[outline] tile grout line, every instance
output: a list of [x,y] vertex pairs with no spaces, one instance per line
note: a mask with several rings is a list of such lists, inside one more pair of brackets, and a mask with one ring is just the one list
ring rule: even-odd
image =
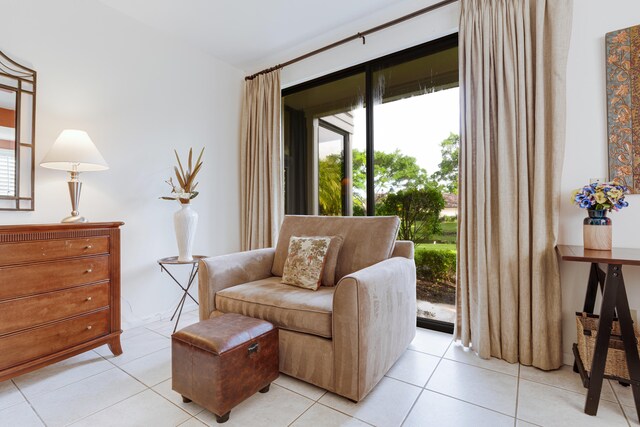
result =
[[[446,354],[451,347],[451,345],[455,344],[455,341],[452,341],[445,351],[445,353],[441,356],[431,353],[426,352],[411,348],[408,348],[407,350],[419,352],[420,353],[429,355],[450,361],[466,365],[467,366],[475,367],[489,371],[511,376],[516,378],[519,374],[512,374],[494,369],[488,368],[482,366],[471,364],[466,362],[448,358]],[[484,360],[483,358],[479,360]],[[500,358],[496,360],[501,360]],[[480,356],[475,356],[478,357]],[[507,363],[509,362],[504,362]]]
[[[574,390],[556,385],[543,382],[539,380],[536,380],[528,378],[521,378],[522,380],[530,382],[537,384],[546,386],[561,390],[567,392],[569,392],[582,395],[582,393]],[[616,398],[616,401],[613,401],[605,399],[600,399],[606,402],[613,403],[619,403],[615,394],[612,389],[612,393],[614,394],[614,398]],[[582,396],[586,396],[586,392],[585,394]]]
[[[166,349],[171,347],[170,343],[169,346],[161,348],[150,353],[142,355],[138,357],[132,359],[122,364],[123,365],[136,361],[142,358]],[[119,356],[114,356],[112,355],[108,358],[98,353],[97,352],[98,355],[115,367],[119,367],[121,365],[118,365],[111,361],[111,359],[115,359]],[[166,339],[170,339],[161,335],[159,335]]]
[[406,421],[415,407],[415,406],[425,390],[426,389],[422,388],[419,393],[418,395],[412,404],[409,410],[402,420],[400,426],[403,426]]
[[[207,410],[199,406],[203,409],[196,414],[192,414],[169,399],[151,387],[147,388],[149,390],[157,395],[169,403],[174,406],[188,415],[192,418],[204,411]],[[186,419],[182,424],[188,421],[190,419]]]
[[[446,397],[478,407],[499,414],[512,418],[516,421],[516,417],[484,406],[458,398],[438,391],[426,388],[433,375],[440,364],[439,362],[429,379],[423,388],[428,391],[439,394]],[[441,361],[445,360],[456,363],[460,363],[464,365],[479,368],[488,371],[496,373],[502,373],[511,377],[515,377],[512,375],[492,370],[473,365],[467,364],[463,362],[459,362],[455,360],[449,359],[445,357],[446,351],[445,354],[441,357]],[[455,344],[455,340],[453,340],[447,350],[448,351],[451,346]],[[520,364],[518,364],[518,373],[520,368]],[[516,378],[520,376],[518,375]]]
[[510,418],[516,418],[512,415],[511,415],[498,411],[494,409],[479,405],[479,404],[467,401],[438,391],[425,388],[425,390],[445,397],[477,407],[498,414],[509,417]]
[[420,392],[412,404],[409,410],[403,419],[400,425],[403,425],[415,407],[415,406],[423,393],[426,389],[425,387],[429,382],[439,366],[443,359],[445,355],[453,343],[453,339],[444,351],[443,355],[439,358],[438,362],[429,376],[427,380],[421,388]]
[[[464,365],[478,368],[493,372],[511,376],[512,377],[516,377],[519,375],[517,374],[513,374],[481,366],[473,364],[458,360],[448,358],[444,356],[443,355],[443,359],[454,362],[459,363]],[[484,361],[485,359],[480,358],[480,357],[476,355],[473,357],[476,357]],[[500,360],[502,359],[498,359],[496,360]],[[505,361],[505,363],[509,363],[507,362]],[[519,372],[519,367],[518,370]]]
[[[145,357],[147,357],[153,355],[162,351],[166,351],[167,349],[171,352],[171,348],[170,346],[168,347],[164,347],[160,349],[156,350],[152,352],[136,358],[126,362],[121,365],[115,365],[115,364],[111,362],[114,366],[118,367],[126,365]],[[161,381],[160,382],[166,381],[166,379]],[[114,356],[114,358],[116,357],[118,356]],[[158,384],[154,384],[154,386],[156,385]],[[108,358],[107,361],[109,361]]]
[[68,425],[74,424],[95,414],[112,407],[128,399],[138,395],[148,390],[154,391],[152,389],[129,373],[125,371],[116,365],[112,365],[116,368],[142,385],[145,388],[139,392],[135,393],[120,400],[99,410],[80,418],[73,421],[67,424]]
[[[76,383],[100,374],[109,370],[113,369],[114,365],[110,363],[110,367],[102,371],[89,375],[85,377],[56,388],[49,390],[41,392],[35,394],[32,398],[36,398],[43,395],[47,394],[51,392],[59,390],[65,387]],[[23,394],[26,400],[30,400],[22,391],[19,385],[14,382],[14,384],[19,391]],[[109,362],[103,356],[92,350],[88,350],[94,352],[97,356],[107,362]],[[56,362],[59,363],[61,362]]]
[[308,407],[291,422],[292,423],[287,424],[288,427],[292,426],[296,421],[306,413],[317,403],[316,401],[312,401],[313,403]]
[[329,405],[319,401],[318,400],[317,404],[325,407],[329,409],[333,410],[350,418],[355,419],[366,424],[366,425],[375,426],[368,422],[357,417],[351,415],[336,408],[329,406]]
[[145,389],[132,395],[118,401],[108,406],[84,416],[69,422],[64,425],[67,426],[71,426],[87,418],[105,410],[114,406],[128,399],[136,396],[148,390]]
[[[114,369],[117,367],[111,364],[111,367],[100,372],[95,373],[78,380],[69,383],[51,390],[46,391],[42,392],[36,394],[30,398],[25,395],[25,399],[31,403],[31,399],[36,399],[40,397],[62,389],[80,382],[104,373]],[[16,385],[18,389],[20,388]]]
[[611,380],[606,380],[609,384],[610,388],[611,388],[617,403],[618,403],[628,425],[631,427],[631,421],[630,417],[628,417],[624,409],[624,406],[615,389],[613,384],[611,384]]
[[47,424],[42,417],[38,412],[31,402],[18,386],[14,381],[12,378],[10,381],[22,396],[25,401],[29,406],[33,412],[34,412],[37,417],[45,427],[47,426]]
[[[271,383],[274,384],[282,388],[292,392],[310,400],[311,400],[315,403],[319,401],[324,395],[328,393],[329,392],[325,389],[320,389],[324,391],[323,392],[318,398],[314,400],[314,399],[299,392],[289,388],[285,386],[274,381]],[[295,379],[298,381],[303,381],[301,380]],[[280,374],[285,375],[287,374],[284,374],[280,373]],[[311,384],[309,383],[304,383],[307,384]]]

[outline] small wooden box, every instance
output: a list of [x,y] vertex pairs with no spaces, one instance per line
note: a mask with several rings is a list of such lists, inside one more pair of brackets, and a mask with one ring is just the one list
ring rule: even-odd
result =
[[181,330],[172,335],[172,389],[181,394],[185,402],[193,401],[216,415],[218,422],[225,422],[228,418],[231,409],[258,391],[267,392],[271,382],[278,378],[278,330],[269,322],[236,314],[229,313],[214,318],[202,321]]

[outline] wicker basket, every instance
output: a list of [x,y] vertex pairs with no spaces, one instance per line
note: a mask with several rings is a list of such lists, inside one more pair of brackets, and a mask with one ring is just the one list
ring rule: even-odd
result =
[[[596,343],[599,316],[591,314],[577,312],[576,316],[578,351],[584,367],[589,372],[592,365],[594,351]],[[605,375],[612,376],[628,380],[630,377],[628,372],[626,356],[621,335],[620,325],[618,320],[614,319],[609,344],[605,368]],[[637,342],[640,335],[634,323],[634,332]],[[640,352],[640,344],[638,348]]]

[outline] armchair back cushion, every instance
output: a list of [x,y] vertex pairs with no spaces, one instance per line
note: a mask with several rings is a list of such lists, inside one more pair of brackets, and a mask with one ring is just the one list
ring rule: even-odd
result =
[[336,264],[335,277],[335,282],[339,281],[342,277],[387,259],[391,256],[400,222],[397,216],[363,217],[338,217],[316,216],[303,216],[287,215],[283,221],[276,247],[272,269],[272,274],[276,276],[282,276],[285,262],[287,257],[288,247],[291,236],[342,236],[343,240]]

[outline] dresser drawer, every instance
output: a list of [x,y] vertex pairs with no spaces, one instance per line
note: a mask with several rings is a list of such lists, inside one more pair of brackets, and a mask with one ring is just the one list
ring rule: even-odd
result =
[[0,245],[0,265],[8,265],[29,262],[34,262],[89,255],[105,254],[109,253],[109,238],[105,236],[101,237],[78,238],[47,240],[41,240],[25,242],[9,243]]
[[80,285],[109,280],[109,255],[95,257],[73,259],[69,260],[20,266],[0,267],[0,300],[36,294],[56,290],[64,289]]
[[110,291],[108,282],[98,284],[82,286],[60,291],[50,292],[34,296],[21,298],[0,302],[0,335],[43,324],[52,321],[59,320],[76,315],[85,313],[109,306]]
[[100,311],[40,327],[26,331],[0,337],[0,370],[66,349],[109,333],[109,324],[110,312],[107,308]]

